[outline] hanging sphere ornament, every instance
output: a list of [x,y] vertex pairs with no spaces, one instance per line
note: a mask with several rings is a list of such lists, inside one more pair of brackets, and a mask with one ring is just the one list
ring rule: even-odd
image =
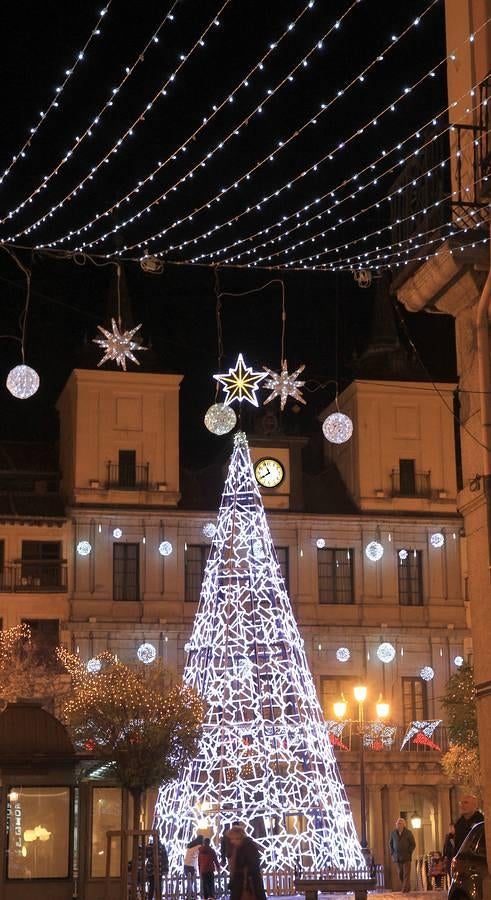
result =
[[214,403],[207,411],[204,418],[204,422],[207,429],[212,433],[219,436],[226,434],[234,428],[237,422],[237,417],[233,408],[221,403]]
[[438,549],[442,547],[445,542],[445,538],[443,534],[439,532],[437,532],[430,535],[430,542],[433,547]]
[[99,673],[102,667],[102,661],[96,657],[95,657],[88,660],[86,667],[87,671],[91,674]]
[[92,548],[91,543],[85,540],[82,540],[77,543],[77,551],[78,555],[83,556],[88,556],[91,552]]
[[435,674],[433,668],[430,666],[423,666],[420,671],[420,677],[425,681],[429,681],[433,679]]
[[377,656],[379,660],[386,664],[390,662],[394,659],[396,651],[392,644],[388,642],[383,642],[378,646],[377,651]]
[[18,399],[28,399],[36,393],[40,384],[39,374],[32,368],[24,364],[22,364],[13,368],[9,373],[6,381],[6,385],[11,394]]
[[336,652],[336,659],[340,662],[345,662],[349,661],[351,655],[349,649],[345,647],[339,647]]
[[156,659],[157,653],[155,646],[149,643],[145,642],[138,647],[137,654],[139,661],[146,665],[150,664]]
[[383,556],[384,550],[383,546],[377,541],[372,541],[367,544],[365,549],[365,553],[368,559],[375,562],[380,560]]
[[353,431],[353,421],[346,415],[338,411],[327,416],[322,425],[322,428],[325,438],[332,443],[339,444],[345,443],[351,438]]
[[162,541],[159,545],[158,549],[161,556],[166,557],[172,555],[173,548],[171,542],[167,541]]

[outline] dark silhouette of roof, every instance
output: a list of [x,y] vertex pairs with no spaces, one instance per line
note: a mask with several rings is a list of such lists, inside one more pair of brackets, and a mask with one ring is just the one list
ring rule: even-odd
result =
[[22,701],[15,703],[8,703],[4,711],[0,713],[0,765],[9,762],[15,763],[38,762],[60,762],[75,758],[75,751],[68,732],[61,722],[34,701]]
[[367,347],[354,362],[353,369],[354,379],[365,379],[405,381],[416,381],[427,380],[427,374],[416,356],[401,343],[396,321],[394,307],[389,287],[389,282],[385,274],[375,281],[375,294],[373,306],[370,338]]

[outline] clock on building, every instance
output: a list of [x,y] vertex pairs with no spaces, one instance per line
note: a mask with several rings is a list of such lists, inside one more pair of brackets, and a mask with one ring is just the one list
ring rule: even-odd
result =
[[254,467],[255,476],[257,481],[262,487],[271,488],[277,487],[283,481],[285,474],[284,466],[277,460],[273,458],[266,457],[257,461]]

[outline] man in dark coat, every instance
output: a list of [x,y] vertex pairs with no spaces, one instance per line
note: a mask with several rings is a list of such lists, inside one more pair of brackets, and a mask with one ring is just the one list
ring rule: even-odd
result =
[[246,835],[243,828],[233,827],[228,831],[228,840],[232,848],[232,853],[229,860],[231,873],[230,888],[230,900],[240,900],[245,892],[251,896],[251,900],[266,900],[266,896],[260,869],[260,857],[258,847],[254,841]]
[[396,828],[391,832],[389,844],[391,856],[397,867],[402,892],[406,893],[410,891],[410,878],[412,854],[415,848],[415,840],[412,832],[407,829],[405,819],[399,817],[396,822]]
[[455,853],[457,852],[473,826],[478,823],[484,821],[484,816],[482,812],[478,807],[477,796],[470,794],[466,794],[460,799],[459,804],[461,815],[455,823]]

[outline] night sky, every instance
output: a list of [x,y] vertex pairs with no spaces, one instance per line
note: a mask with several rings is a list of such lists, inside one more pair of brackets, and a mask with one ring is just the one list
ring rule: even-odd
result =
[[[127,229],[118,229],[87,255],[74,258],[32,249],[78,228],[117,201],[185,141],[308,4],[301,1],[269,2],[231,0],[218,16],[219,21],[133,133],[85,187],[37,229],[10,241],[19,259],[32,269],[32,294],[26,332],[26,359],[41,375],[41,391],[29,401],[16,401],[1,390],[2,438],[54,439],[58,433],[54,402],[85,341],[95,337],[97,324],[107,324],[107,298],[115,270],[103,254],[122,253],[135,324],[141,321],[144,343],[151,341],[164,371],[182,372],[183,459],[201,465],[217,452],[218,442],[202,425],[203,412],[215,399],[211,374],[217,371],[216,283],[220,291],[242,293],[282,277],[287,301],[286,350],[290,370],[305,362],[307,411],[285,414],[285,428],[316,429],[315,414],[333,398],[333,378],[343,387],[350,381],[353,357],[368,341],[373,294],[356,286],[352,274],[220,267],[217,282],[212,267],[176,264],[196,253],[212,251],[265,227],[337,186],[446,106],[444,66],[419,90],[415,90],[391,113],[287,192],[184,251],[168,250],[233,217],[336,147],[445,56],[443,2],[437,2],[416,28],[319,120],[247,181],[176,228],[171,224],[195,210],[268,153],[334,96],[430,3],[413,0],[410,5],[376,0],[314,2],[264,65],[178,157],[131,199],[91,229],[88,239],[97,238],[172,186],[247,115],[352,5],[352,9],[303,68],[210,161]],[[0,227],[2,240],[29,226],[74,189],[140,113],[224,3],[207,1],[127,4],[113,0],[96,36],[42,127],[0,187],[0,218],[7,216],[61,160],[76,135],[82,134],[170,9],[173,15],[92,133],[31,204]],[[2,172],[46,109],[97,21],[102,4],[18,1],[2,11],[2,50],[0,168]],[[281,352],[281,286],[277,283],[244,298],[222,297],[223,367],[232,366],[239,350],[254,367],[279,368]],[[445,317],[405,315],[408,328],[433,379],[455,377],[452,321]],[[25,277],[6,251],[0,253],[1,335],[18,335],[25,294]],[[137,260],[140,253],[123,249],[170,225],[169,234],[148,249],[166,251],[162,275],[144,274]],[[388,210],[382,205],[328,238],[332,247],[387,224]],[[19,343],[2,338],[1,379],[20,360]],[[398,174],[397,170],[379,185],[382,197]],[[352,213],[364,203],[354,201],[344,209]],[[73,249],[80,237],[56,246]]]

